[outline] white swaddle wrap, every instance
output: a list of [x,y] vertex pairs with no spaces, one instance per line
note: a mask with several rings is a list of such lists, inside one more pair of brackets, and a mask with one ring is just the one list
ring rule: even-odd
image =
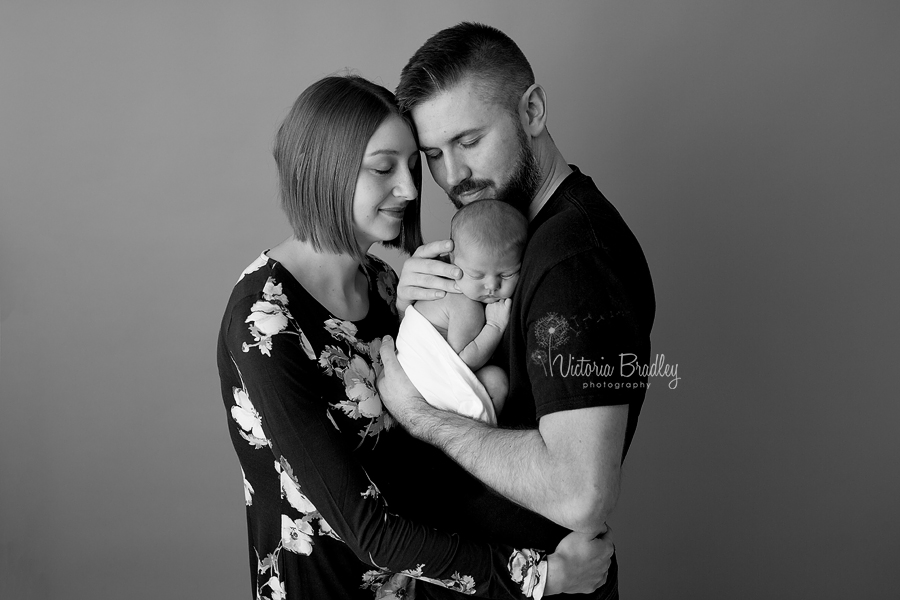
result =
[[411,305],[406,310],[396,340],[397,357],[408,377],[429,404],[439,409],[452,411],[496,426],[497,418],[493,404],[484,386],[470,369],[429,321]]

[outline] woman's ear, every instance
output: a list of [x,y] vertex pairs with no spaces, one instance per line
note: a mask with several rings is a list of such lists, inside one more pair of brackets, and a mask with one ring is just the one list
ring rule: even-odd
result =
[[546,94],[542,87],[538,84],[532,84],[523,94],[519,102],[518,111],[523,128],[528,135],[532,137],[536,137],[542,133],[546,127],[547,111],[547,101]]

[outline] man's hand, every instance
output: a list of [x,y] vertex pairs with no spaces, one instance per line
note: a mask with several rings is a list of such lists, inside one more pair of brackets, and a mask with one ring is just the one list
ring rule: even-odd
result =
[[503,332],[508,324],[511,310],[511,305],[512,301],[508,298],[485,305],[485,317],[486,325],[491,325]]
[[382,340],[380,354],[383,366],[382,372],[377,381],[377,387],[383,403],[388,410],[406,429],[410,431],[410,421],[417,410],[428,408],[427,404],[415,387],[410,381],[396,357],[394,341],[390,336],[385,336]]
[[419,300],[433,300],[441,298],[448,292],[453,293],[459,293],[455,280],[462,276],[461,270],[456,266],[435,259],[452,251],[453,247],[453,240],[442,240],[425,244],[419,247],[411,257],[404,262],[398,284],[396,306],[401,315],[412,302]]
[[600,538],[577,532],[572,532],[560,541],[553,554],[547,557],[548,564],[547,581],[544,591],[545,595],[565,593],[590,593],[602,586],[606,581],[614,550],[614,546],[609,528]]

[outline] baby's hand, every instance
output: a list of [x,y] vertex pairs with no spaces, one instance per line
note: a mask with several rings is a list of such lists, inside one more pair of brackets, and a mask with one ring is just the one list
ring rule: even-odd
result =
[[493,303],[487,304],[485,308],[485,315],[486,325],[490,325],[496,327],[502,333],[505,329],[508,323],[511,309],[511,300],[507,298]]

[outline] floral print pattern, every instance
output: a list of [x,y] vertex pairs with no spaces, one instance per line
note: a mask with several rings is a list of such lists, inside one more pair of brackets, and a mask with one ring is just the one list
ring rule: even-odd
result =
[[[257,347],[264,356],[271,356],[272,337],[282,332],[299,336],[302,348],[308,359],[315,360],[315,355],[308,339],[294,319],[287,307],[289,300],[283,292],[281,284],[275,282],[274,278],[270,276],[267,280],[262,292],[262,299],[254,303],[251,308],[251,314],[247,317],[245,322],[250,324],[250,331],[255,343],[251,344],[243,343],[242,348],[243,352],[249,352],[250,348]],[[291,330],[287,329],[290,324]]]
[[391,310],[394,315],[398,314],[396,306],[396,293],[398,278],[396,274],[390,269],[380,270],[377,276],[377,288],[380,296],[389,305]]
[[263,266],[266,265],[269,259],[265,252],[262,252],[259,257],[255,260],[242,272],[237,281],[238,284],[244,277],[253,273],[258,270]]
[[287,460],[282,456],[275,464],[275,468],[279,476],[281,487],[281,495],[282,499],[287,498],[288,502],[294,509],[303,514],[311,513],[316,511],[316,509],[306,496],[300,490],[300,484],[294,476],[291,468]]
[[[490,568],[464,553],[443,564],[443,554],[427,543],[414,552],[424,561],[400,558],[394,569],[417,565],[397,573],[378,566],[372,556],[347,573],[354,552],[359,552],[359,515],[377,515],[387,523],[403,519],[387,510],[387,503],[368,471],[393,490],[398,483],[385,474],[380,456],[395,456],[398,442],[393,434],[378,444],[381,434],[394,425],[377,392],[376,381],[383,368],[380,353],[382,335],[396,332],[396,277],[388,266],[375,258],[367,267],[371,316],[355,322],[337,318],[308,296],[277,262],[263,254],[242,273],[223,321],[219,350],[219,366],[232,441],[239,458],[251,545],[251,571],[256,600],[285,600],[301,591],[288,588],[297,576],[315,581],[323,572],[345,592],[344,597],[355,597],[352,588],[370,590],[378,598],[413,598],[416,582],[424,582],[469,595],[493,585],[495,573],[514,598],[519,591],[504,569],[508,548],[501,555],[494,551]],[[447,533],[430,530],[418,534],[442,544],[452,544]],[[351,451],[352,463],[318,460]],[[285,366],[296,364],[298,377],[278,378]],[[345,490],[339,485],[355,468],[355,485]],[[347,537],[346,543],[318,509],[317,504]],[[351,512],[334,514],[335,502],[341,507],[352,506]],[[467,552],[484,552],[469,544]]]
[[254,490],[252,486],[247,479],[242,467],[241,471],[243,482],[245,498],[245,506],[252,506],[252,495],[254,494]]
[[325,330],[336,340],[343,343],[345,348],[328,344],[318,357],[318,363],[327,375],[339,377],[344,384],[346,398],[332,404],[332,408],[342,411],[350,419],[368,420],[358,434],[364,439],[368,436],[376,437],[394,424],[393,418],[385,411],[376,387],[377,378],[383,368],[380,357],[381,338],[376,338],[368,343],[357,340],[357,327],[351,322],[333,318],[324,321]]
[[[286,596],[286,589],[280,577],[279,566],[279,555],[283,545],[280,543],[273,553],[267,555],[265,559],[260,560],[258,552],[256,553],[257,561],[257,577],[256,600],[283,600]],[[264,578],[269,575],[268,579]]]
[[539,565],[544,558],[545,553],[531,549],[515,550],[510,557],[507,567],[513,581],[520,585],[523,594],[527,597],[532,597],[535,590],[541,580]]
[[475,593],[475,581],[471,576],[454,573],[450,578],[442,579],[431,578],[424,576],[425,564],[419,564],[413,569],[404,570],[397,574],[381,568],[368,571],[363,574],[363,582],[360,587],[364,589],[370,589],[377,593],[381,588],[398,575],[410,577],[424,582],[429,583],[457,592],[470,595]]
[[286,515],[282,515],[282,543],[284,548],[292,552],[303,555],[308,555],[312,553],[312,536],[314,533],[311,525],[305,517],[300,519],[292,519]]
[[260,416],[254,407],[250,399],[246,388],[241,388],[233,387],[233,393],[235,404],[231,409],[231,415],[234,420],[240,427],[239,434],[252,446],[257,449],[269,446],[270,442],[266,438],[263,430]]

